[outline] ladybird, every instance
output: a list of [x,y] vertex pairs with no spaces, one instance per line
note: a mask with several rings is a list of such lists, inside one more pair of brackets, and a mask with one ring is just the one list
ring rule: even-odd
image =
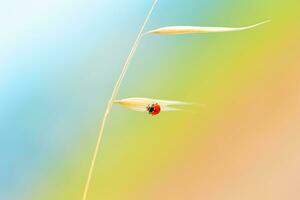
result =
[[156,104],[148,105],[147,108],[148,113],[152,115],[152,116],[155,115],[159,114],[161,110],[161,108],[159,104],[158,103],[154,103]]

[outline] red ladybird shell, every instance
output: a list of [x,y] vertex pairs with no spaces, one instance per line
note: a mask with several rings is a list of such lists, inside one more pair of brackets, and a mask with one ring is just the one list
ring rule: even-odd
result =
[[160,105],[157,103],[155,105],[154,103],[153,110],[151,113],[151,115],[156,115],[160,113],[161,109]]

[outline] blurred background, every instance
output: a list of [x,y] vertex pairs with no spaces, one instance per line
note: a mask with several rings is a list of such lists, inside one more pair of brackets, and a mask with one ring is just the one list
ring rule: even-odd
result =
[[[115,106],[109,118],[88,195],[88,200],[151,200],[155,199],[192,200],[206,199],[213,200],[248,200],[252,199],[295,200],[300,198],[300,67],[300,39],[299,2],[295,0],[282,1],[260,0],[245,1],[225,0],[220,1],[202,0],[171,1],[160,0],[145,30],[172,25],[227,26],[237,27],[249,25],[270,19],[272,22],[250,30],[239,32],[184,35],[149,35],[143,38],[120,90],[119,98],[134,97],[146,97],[194,102],[200,105],[192,108],[194,112],[166,112],[154,117]],[[0,3],[0,200],[52,200],[81,199],[88,171],[105,107],[132,44],[152,4],[152,0],[71,0],[13,0]]]

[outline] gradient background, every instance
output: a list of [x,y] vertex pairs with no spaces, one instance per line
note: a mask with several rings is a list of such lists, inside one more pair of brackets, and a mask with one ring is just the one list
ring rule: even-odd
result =
[[[295,200],[300,198],[300,15],[300,1],[258,0],[224,0],[220,1],[202,0],[170,1],[160,0],[145,30],[171,25],[234,26],[248,25],[270,19],[272,22],[251,30],[228,33],[169,36],[148,35],[144,38],[131,64],[118,97],[145,97],[189,101],[206,106],[194,107],[195,113],[181,112],[169,112],[153,117],[115,106],[109,118],[88,196],[88,200],[169,200],[203,200],[280,200],[284,199]],[[153,1],[129,0],[43,0],[1,1],[0,10],[0,200],[52,200],[81,199],[102,116],[112,89],[139,29]]]

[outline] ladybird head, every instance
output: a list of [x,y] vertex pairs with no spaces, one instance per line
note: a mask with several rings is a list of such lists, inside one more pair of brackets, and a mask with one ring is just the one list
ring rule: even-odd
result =
[[148,105],[147,108],[148,113],[151,114],[154,110],[154,104],[150,105]]

